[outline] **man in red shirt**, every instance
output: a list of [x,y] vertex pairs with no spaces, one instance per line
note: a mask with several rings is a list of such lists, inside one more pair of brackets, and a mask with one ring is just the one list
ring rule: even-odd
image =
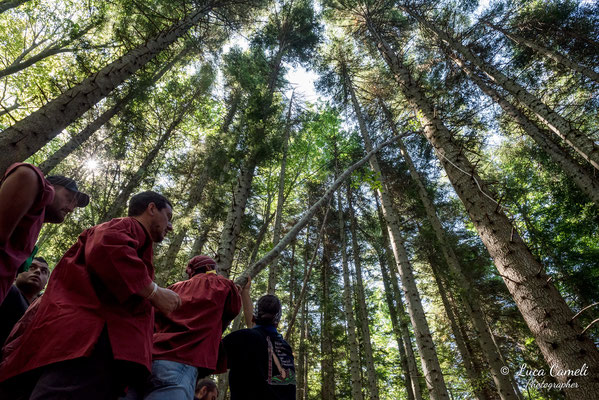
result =
[[156,316],[153,351],[152,376],[143,388],[133,388],[128,394],[127,399],[151,399],[186,400],[193,399],[197,379],[204,377],[216,371],[222,332],[239,312],[241,307],[241,300],[238,287],[230,280],[216,274],[216,262],[208,256],[198,255],[190,260],[186,269],[189,279],[172,285],[168,287],[181,297],[181,307],[169,315],[157,312]]
[[[0,398],[14,399],[22,395],[24,386],[32,385],[30,399],[116,399],[124,390],[125,386],[144,376],[150,371],[154,314],[154,307],[167,315],[180,305],[180,297],[170,290],[158,287],[154,282],[153,244],[163,240],[167,232],[171,230],[172,209],[169,200],[156,192],[143,192],[132,197],[129,204],[129,217],[115,219],[84,231],[55,267],[44,295],[37,304],[36,310],[13,351],[6,355],[0,367]],[[22,319],[26,319],[34,306],[30,308]]]
[[77,186],[74,180],[61,176],[55,176],[44,178],[43,173],[36,167],[30,164],[22,163],[15,163],[8,168],[0,182],[0,304],[3,302],[14,280],[18,270],[26,260],[30,259],[43,223],[61,223],[67,214],[76,207],[85,207],[89,202],[89,196],[78,191]]

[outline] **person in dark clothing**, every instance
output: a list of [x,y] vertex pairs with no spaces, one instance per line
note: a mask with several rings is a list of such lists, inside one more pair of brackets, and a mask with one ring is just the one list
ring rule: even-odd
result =
[[22,317],[29,306],[40,294],[41,290],[45,287],[49,277],[49,269],[48,264],[44,258],[40,257],[35,257],[32,262],[29,270],[23,272],[18,275],[14,285],[10,289],[4,301],[0,306],[0,349],[6,340],[17,321]]
[[249,293],[250,282],[242,289],[242,301],[247,325],[254,328],[239,330],[231,333],[223,339],[223,343],[227,357],[227,365],[230,370],[229,377],[229,382],[231,393],[231,400],[294,400],[296,391],[294,358],[290,346],[276,330],[281,316],[281,302],[275,295],[263,295],[257,302],[253,310]]

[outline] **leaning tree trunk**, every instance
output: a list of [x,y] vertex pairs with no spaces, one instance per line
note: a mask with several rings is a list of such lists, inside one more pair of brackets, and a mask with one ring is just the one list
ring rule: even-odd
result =
[[[444,258],[455,278],[468,315],[473,321],[477,334],[478,339],[484,355],[490,367],[490,371],[500,396],[504,400],[518,400],[517,394],[512,386],[509,375],[501,372],[504,364],[493,343],[493,337],[484,319],[484,314],[480,306],[481,300],[476,291],[470,284],[463,271],[461,264],[446,237],[445,231],[436,213],[434,205],[425,187],[424,180],[416,168],[401,139],[397,142],[401,153],[407,165],[411,177],[417,188],[419,197],[425,211],[428,221],[432,228]],[[385,104],[381,102],[383,111],[393,132],[397,131],[392,116]]]
[[441,120],[437,116],[430,101],[412,77],[407,68],[387,43],[377,32],[371,22],[367,20],[369,30],[381,54],[394,75],[404,96],[419,113],[427,140],[432,144],[439,159],[495,264],[542,352],[548,365],[558,371],[577,370],[585,365],[591,372],[584,376],[556,376],[558,383],[567,384],[569,379],[579,387],[568,386],[563,389],[570,399],[594,399],[599,388],[599,354],[593,342],[586,336],[573,318],[573,314],[545,272],[543,267],[530,251],[500,206],[487,191],[476,171]]
[[571,123],[545,104],[537,97],[532,94],[514,80],[508,77],[490,64],[476,56],[464,45],[408,7],[400,7],[405,11],[420,22],[426,29],[430,31],[442,42],[450,48],[461,54],[467,61],[481,70],[495,83],[506,90],[515,98],[544,122],[553,131],[586,160],[597,169],[599,169],[599,146],[595,144],[591,138],[573,127]]
[[[440,365],[420,297],[399,225],[400,221],[393,208],[391,199],[385,187],[385,183],[376,156],[370,159],[370,167],[382,182],[381,188],[377,189],[377,196],[381,201],[381,206],[386,225],[388,229],[394,256],[398,267],[412,324],[414,328],[417,346],[421,356],[422,366],[430,397],[434,400],[449,399],[449,397]],[[352,83],[347,86],[367,152],[372,149],[372,145]],[[348,75],[346,81],[350,82]]]
[[192,13],[176,23],[168,29],[161,32],[154,38],[149,40],[113,62],[29,115],[3,131],[0,135],[0,148],[4,149],[3,154],[0,158],[0,171],[6,170],[12,163],[22,161],[32,155],[93,106],[102,99],[160,52],[165,49],[198,22],[212,6],[208,5],[203,8]]
[[0,2],[0,13],[19,6],[20,5],[30,0],[6,0],[2,2]]
[[402,338],[402,335],[396,307],[393,300],[393,293],[390,284],[391,279],[386,265],[388,257],[384,250],[380,250],[378,253],[385,293],[385,297],[388,307],[394,335],[396,339],[402,368],[404,375],[404,385],[408,400],[421,400],[421,395],[417,398],[415,397],[411,373],[406,352],[406,344]]
[[321,285],[322,289],[321,296],[322,319],[321,324],[321,374],[322,378],[321,395],[321,400],[333,400],[336,398],[335,393],[335,378],[333,356],[333,336],[332,313],[333,306],[331,298],[331,292],[330,288],[331,280],[331,244],[328,243],[325,235],[323,250],[323,254],[321,267]]
[[[283,207],[285,199],[284,193],[285,183],[285,174],[291,124],[291,115],[293,98],[293,94],[291,95],[287,116],[287,120],[283,137],[282,157],[279,178],[279,183],[276,214],[273,235],[273,246],[279,242],[281,230]],[[278,258],[271,265],[269,271],[268,288],[267,290],[268,294],[274,294],[277,281],[277,264]]]
[[452,57],[455,63],[460,66],[475,84],[477,84],[481,90],[499,104],[506,114],[515,120],[521,127],[550,158],[554,162],[560,166],[566,175],[570,177],[580,190],[599,206],[599,181],[593,172],[596,171],[591,168],[587,169],[581,165],[560,145],[553,140],[549,131],[541,128],[521,111],[507,100],[498,92],[485,83],[484,80],[468,67],[463,61],[456,57]]
[[356,285],[357,312],[359,319],[362,336],[364,354],[366,365],[369,395],[370,399],[379,400],[378,384],[374,362],[372,343],[370,333],[368,313],[366,308],[365,291],[363,281],[360,254],[361,254],[358,242],[357,233],[358,230],[352,200],[351,186],[347,184],[347,198],[349,213],[353,257],[355,269]]
[[[457,348],[461,356],[468,379],[471,383],[472,389],[476,398],[480,400],[488,400],[496,398],[496,396],[490,397],[483,390],[488,384],[481,374],[481,370],[476,370],[473,363],[471,354],[466,344],[467,338],[462,335],[454,313],[446,294],[445,286],[441,278],[436,262],[429,256],[429,262],[442,302],[444,308],[450,324],[451,330],[453,333]],[[432,247],[428,251],[432,251]]]
[[352,399],[357,400],[363,399],[362,389],[361,372],[360,358],[358,341],[356,335],[356,321],[354,316],[352,286],[350,280],[346,243],[345,224],[343,216],[343,211],[341,197],[338,192],[338,217],[340,240],[339,238],[342,258],[343,285],[343,304],[347,325],[348,342],[347,346],[349,350],[350,374]]
[[187,50],[183,50],[158,72],[148,81],[140,84],[138,88],[132,89],[126,96],[121,99],[117,100],[115,104],[109,109],[104,112],[82,130],[73,136],[61,147],[40,164],[39,168],[46,174],[47,174],[84,142],[88,140],[98,129],[108,122],[111,118],[117,114],[133,99],[141,92],[152,86],[183,57]]
[[558,52],[549,49],[533,41],[510,32],[496,25],[489,22],[484,22],[485,24],[502,33],[511,40],[517,44],[526,46],[545,57],[554,61],[563,67],[567,70],[575,71],[598,83],[599,83],[599,74],[589,67],[576,63]]

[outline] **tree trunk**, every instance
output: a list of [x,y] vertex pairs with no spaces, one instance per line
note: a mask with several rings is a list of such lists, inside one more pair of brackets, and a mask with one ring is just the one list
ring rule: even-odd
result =
[[400,325],[396,307],[393,300],[393,293],[390,284],[391,279],[386,265],[387,261],[387,254],[382,250],[378,251],[381,272],[385,291],[385,298],[389,309],[389,313],[392,324],[393,332],[397,342],[402,369],[404,373],[404,385],[408,400],[417,400],[421,400],[421,396],[417,399],[416,398],[414,392],[412,379],[406,351],[406,344],[402,338],[401,325]]
[[[517,400],[517,395],[513,388],[508,374],[501,373],[504,363],[493,345],[492,335],[484,320],[484,314],[480,306],[481,300],[476,291],[470,284],[456,255],[446,237],[445,232],[436,213],[434,205],[425,187],[424,180],[416,168],[404,144],[400,138],[398,145],[408,167],[410,175],[418,190],[419,197],[442,253],[444,259],[454,276],[467,312],[474,324],[479,342],[486,360],[489,364],[491,374],[502,400]],[[381,102],[384,113],[394,133],[396,128],[391,114],[387,107]]]
[[416,400],[423,400],[421,385],[420,374],[417,367],[417,361],[412,346],[411,334],[409,329],[410,319],[405,310],[398,282],[399,280],[397,275],[396,262],[393,254],[388,231],[383,228],[385,227],[383,212],[377,199],[377,209],[382,230],[385,250],[387,257],[387,262],[389,266],[388,270],[390,273],[390,281],[395,301],[399,325],[405,349],[411,383],[411,387]]
[[307,328],[306,315],[305,304],[302,308],[300,323],[300,336],[298,350],[297,367],[296,378],[297,376],[296,396],[296,400],[307,400],[306,385],[307,387],[304,377],[307,367],[306,363],[307,359],[307,348],[306,344],[307,336],[306,332]]
[[340,246],[342,258],[343,284],[343,304],[345,317],[346,317],[349,355],[350,371],[351,387],[352,399],[357,400],[363,399],[362,388],[360,358],[358,341],[356,335],[356,321],[354,316],[352,286],[350,280],[346,243],[345,225],[343,215],[343,208],[340,196],[338,192],[338,217],[340,240]]
[[[391,199],[385,188],[385,184],[376,156],[370,159],[370,167],[382,181],[382,187],[377,190],[377,196],[380,200],[384,219],[389,232],[394,255],[400,275],[411,321],[415,331],[416,342],[421,356],[422,366],[430,397],[434,400],[449,399],[448,393],[428,324],[420,298],[409,259],[400,230],[398,217],[393,208]],[[372,144],[351,82],[348,88],[351,99],[365,145],[366,151],[372,150]]]
[[357,233],[357,226],[354,209],[353,209],[351,188],[349,184],[347,186],[347,198],[349,213],[353,257],[355,269],[356,283],[355,289],[357,301],[357,313],[362,334],[364,354],[366,363],[369,395],[370,399],[379,400],[378,384],[374,362],[372,343],[370,335],[368,312],[366,308],[365,290],[363,282],[360,254],[361,254],[358,242]]
[[554,61],[566,69],[575,71],[598,83],[599,83],[599,74],[589,67],[577,63],[569,59],[563,55],[538,44],[533,41],[509,32],[506,30],[494,24],[485,21],[484,23],[494,29],[502,33],[511,40],[517,44],[526,46],[545,57]]
[[215,261],[217,262],[217,270],[222,276],[229,277],[237,241],[240,231],[246,205],[249,197],[256,164],[255,156],[251,154],[239,173],[237,185],[231,204],[223,230],[222,230],[220,242]]
[[475,397],[480,400],[486,400],[495,399],[497,396],[489,397],[482,389],[488,384],[479,371],[475,369],[471,354],[466,343],[468,338],[463,336],[457,323],[456,317],[446,295],[445,286],[441,278],[436,261],[435,262],[429,254],[429,262],[442,302],[444,308],[450,324],[458,350],[462,358],[463,363]]
[[584,376],[557,376],[557,382],[566,384],[569,379],[579,387],[565,387],[564,391],[571,399],[593,399],[599,389],[596,371],[599,371],[599,354],[593,342],[583,334],[567,305],[544,271],[542,265],[533,256],[499,205],[487,192],[474,168],[443,123],[436,115],[432,105],[419,86],[413,80],[407,68],[369,22],[368,29],[375,39],[380,52],[394,75],[404,96],[419,113],[427,140],[432,144],[451,182],[497,267],[544,356],[547,363],[557,371],[576,370],[585,366],[595,372]]
[[56,166],[77,148],[86,141],[101,127],[117,114],[133,99],[142,92],[151,87],[184,56],[187,50],[183,50],[149,80],[140,84],[137,88],[133,89],[124,97],[118,100],[111,108],[104,112],[77,134],[73,136],[61,147],[40,164],[39,168],[46,174],[53,170]]
[[170,28],[163,31],[154,38],[139,46],[65,92],[28,116],[3,131],[0,135],[0,148],[5,149],[0,160],[0,171],[6,170],[8,166],[15,162],[23,161],[33,154],[61,132],[67,126],[77,119],[160,52],[165,49],[198,22],[213,5],[209,5],[201,10],[197,10],[176,23]]
[[400,7],[406,12],[419,21],[424,27],[430,31],[441,41],[449,47],[460,53],[467,61],[480,69],[495,83],[507,91],[545,123],[560,137],[586,160],[599,170],[599,146],[595,144],[591,138],[573,127],[571,123],[565,119],[545,104],[537,97],[527,91],[524,87],[472,53],[469,49],[417,13],[406,7]]
[[321,400],[333,400],[336,398],[335,393],[335,380],[333,356],[333,342],[332,309],[333,305],[331,299],[330,282],[331,284],[331,256],[330,252],[331,245],[327,243],[326,236],[324,240],[321,274],[322,297],[321,302],[322,315],[321,330],[321,374],[322,378],[321,395]]
[[310,278],[314,263],[316,259],[322,238],[324,237],[327,219],[330,208],[330,203],[327,203],[326,209],[318,236],[315,245],[312,257],[304,274],[302,286],[300,293],[296,301],[296,304],[289,320],[285,337],[285,341],[290,339],[294,324],[300,307],[305,300],[306,292],[307,294],[308,283]]
[[[284,194],[285,182],[285,174],[289,141],[290,130],[291,126],[291,115],[293,98],[293,94],[292,94],[289,105],[287,116],[287,120],[284,133],[282,155],[279,179],[279,183],[276,214],[273,235],[273,247],[279,242],[281,230],[283,207],[285,198]],[[267,292],[274,295],[277,281],[277,258],[270,266]]]
[[30,0],[6,0],[2,2],[0,2],[0,13],[19,6],[20,5]]
[[188,256],[191,259],[193,256],[201,254],[204,246],[207,241],[208,237],[211,227],[210,223],[206,222],[204,225],[204,228],[194,241],[192,248]]
[[282,252],[288,244],[292,242],[300,231],[306,226],[309,221],[319,208],[329,201],[332,195],[347,178],[357,169],[363,165],[375,154],[383,148],[398,139],[400,137],[394,137],[380,144],[360,160],[352,165],[341,174],[326,191],[324,195],[306,211],[298,221],[279,242],[279,243],[264,256],[250,267],[241,273],[239,277],[234,282],[242,287],[246,284],[248,277],[254,277]]
[[456,57],[452,57],[455,61],[481,90],[499,104],[501,108],[521,126],[524,132],[528,134],[543,151],[557,164],[561,167],[565,174],[571,178],[580,190],[590,198],[595,204],[599,205],[599,182],[594,173],[581,165],[560,145],[555,142],[550,133],[540,127],[515,106],[508,101],[495,90],[486,84],[483,79],[471,70],[463,61]]

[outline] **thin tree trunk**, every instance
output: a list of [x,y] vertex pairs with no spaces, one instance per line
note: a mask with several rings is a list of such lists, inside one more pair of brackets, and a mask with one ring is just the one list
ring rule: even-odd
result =
[[0,2],[0,13],[19,6],[20,5],[30,0],[5,0],[7,1]]
[[560,145],[555,142],[548,131],[539,127],[536,123],[531,120],[521,111],[502,96],[495,90],[489,86],[460,59],[450,55],[456,64],[461,67],[474,83],[478,85],[481,90],[499,104],[501,108],[521,126],[524,132],[528,134],[543,151],[557,164],[561,167],[565,174],[569,176],[583,193],[587,195],[595,204],[599,205],[599,181],[592,171],[585,168],[581,165]]
[[[393,293],[390,284],[391,279],[386,265],[387,263],[387,255],[384,250],[378,251],[380,267],[385,291],[385,298],[389,309],[389,313],[392,324],[393,332],[397,342],[401,365],[404,373],[404,385],[407,397],[408,400],[416,400],[413,388],[412,376],[410,369],[406,352],[406,345],[403,340],[397,310],[393,300]],[[420,396],[417,400],[421,400]]]
[[321,269],[321,284],[322,290],[321,307],[322,311],[321,330],[321,374],[322,378],[321,395],[321,400],[333,400],[336,398],[335,393],[335,378],[333,356],[333,347],[332,306],[330,286],[331,280],[331,256],[330,252],[331,247],[326,238],[323,241],[323,253]]
[[[362,388],[360,358],[358,341],[356,335],[356,321],[354,316],[352,286],[350,280],[346,243],[345,224],[343,216],[343,207],[340,194],[337,194],[338,212],[338,217],[340,241],[340,248],[342,257],[343,285],[343,304],[347,327],[347,333],[349,354],[350,372],[352,399],[357,400],[363,399]],[[370,354],[371,359],[373,354]]]
[[591,138],[573,127],[571,123],[545,104],[537,97],[532,94],[514,80],[508,77],[490,64],[484,61],[472,53],[469,49],[420,15],[409,8],[401,6],[401,8],[420,22],[422,26],[433,33],[437,38],[448,46],[461,54],[467,61],[480,69],[495,83],[507,91],[545,123],[552,130],[594,167],[599,169],[599,146],[595,144]]
[[104,112],[78,133],[74,135],[60,148],[51,155],[43,162],[39,166],[42,171],[47,174],[51,171],[62,161],[77,148],[91,137],[95,132],[123,109],[128,103],[142,92],[153,86],[167,72],[187,53],[187,50],[183,50],[152,77],[149,81],[141,83],[138,87],[131,90],[126,96],[121,99],[117,100],[115,104],[109,109]]
[[33,154],[61,132],[64,128],[73,122],[102,99],[160,52],[165,49],[198,22],[212,7],[211,3],[203,8],[192,13],[176,23],[170,28],[161,32],[153,39],[147,41],[94,74],[29,115],[3,131],[0,135],[0,148],[4,149],[0,161],[0,171],[6,170],[8,166],[15,162],[22,161]]
[[488,26],[502,33],[511,40],[517,44],[526,46],[545,57],[554,61],[562,66],[566,69],[575,71],[598,83],[599,83],[599,74],[589,67],[574,62],[558,52],[549,49],[536,43],[533,41],[509,32],[506,30],[496,25],[486,21],[482,21]]
[[207,241],[211,226],[208,222],[204,224],[204,228],[194,241],[192,248],[188,256],[191,259],[193,256],[201,254],[204,246]]
[[394,75],[404,96],[419,113],[427,140],[432,144],[450,180],[467,211],[483,242],[487,248],[545,358],[547,364],[560,371],[581,369],[583,365],[595,372],[584,376],[557,376],[557,382],[566,384],[569,379],[579,387],[565,387],[564,391],[572,399],[594,399],[599,389],[596,371],[599,371],[599,353],[591,340],[582,334],[582,330],[573,318],[573,314],[545,272],[543,266],[534,257],[498,204],[487,192],[474,168],[443,123],[436,115],[432,105],[421,89],[413,80],[407,68],[369,22],[368,28],[376,42],[380,52]]
[[306,211],[298,221],[280,241],[275,247],[259,260],[250,267],[241,273],[239,277],[234,282],[242,287],[246,284],[248,277],[254,277],[282,252],[288,244],[292,242],[300,231],[306,226],[309,221],[319,208],[329,201],[333,194],[339,187],[355,170],[363,165],[375,154],[383,148],[398,139],[400,137],[394,137],[380,144],[359,161],[352,165],[341,174],[326,191],[324,195]]
[[[302,309],[300,321],[300,336],[298,350],[297,369],[296,378],[297,376],[296,396],[296,400],[307,400],[305,388],[305,382],[304,378],[306,363],[306,354],[307,350],[306,341],[306,331],[307,327],[306,318],[305,306],[301,306]],[[306,271],[308,265],[304,265],[305,271]]]
[[326,209],[318,236],[315,245],[313,254],[306,271],[305,271],[301,290],[296,302],[295,307],[290,317],[285,336],[285,340],[289,340],[291,336],[296,318],[300,307],[305,300],[306,292],[307,294],[308,283],[310,278],[314,263],[316,259],[322,238],[324,237],[327,219],[330,208],[330,203],[327,203]]
[[[385,188],[385,184],[376,156],[370,159],[370,167],[382,181],[382,187],[377,190],[377,196],[381,201],[382,212],[388,229],[395,258],[399,271],[411,321],[415,331],[416,342],[421,356],[422,367],[430,396],[432,400],[448,399],[449,397],[438,358],[413,274],[412,269],[400,230],[398,217],[393,208],[391,199]],[[366,151],[372,150],[372,145],[352,83],[347,86],[365,145]]]
[[[512,386],[509,375],[501,372],[504,365],[500,356],[493,344],[492,334],[484,321],[484,314],[480,306],[481,300],[476,291],[470,284],[456,255],[446,237],[445,232],[436,213],[434,205],[425,187],[424,180],[416,168],[404,144],[400,138],[398,145],[408,167],[410,175],[418,190],[418,194],[425,211],[426,215],[441,249],[444,259],[452,272],[459,287],[461,298],[463,299],[466,310],[473,322],[476,330],[478,339],[484,355],[490,367],[490,371],[500,396],[504,400],[517,400],[517,395]],[[389,124],[395,133],[396,127],[391,114],[385,104],[380,102]]]
[[365,290],[363,282],[360,252],[357,235],[357,226],[354,209],[353,209],[351,188],[349,184],[347,186],[347,198],[349,213],[353,259],[355,268],[356,284],[355,289],[357,301],[357,313],[362,334],[364,354],[366,363],[369,397],[375,400],[379,400],[378,382],[374,362],[372,343],[370,335],[368,313],[366,307]]
[[[287,158],[289,139],[291,124],[291,115],[293,99],[293,94],[291,95],[287,116],[287,120],[284,132],[281,165],[280,169],[278,195],[277,200],[277,205],[275,221],[273,233],[273,246],[279,242],[281,230],[283,207],[285,198],[284,194],[285,182],[285,174]],[[267,290],[268,294],[274,294],[277,281],[277,258],[271,265],[269,271],[268,288]]]

